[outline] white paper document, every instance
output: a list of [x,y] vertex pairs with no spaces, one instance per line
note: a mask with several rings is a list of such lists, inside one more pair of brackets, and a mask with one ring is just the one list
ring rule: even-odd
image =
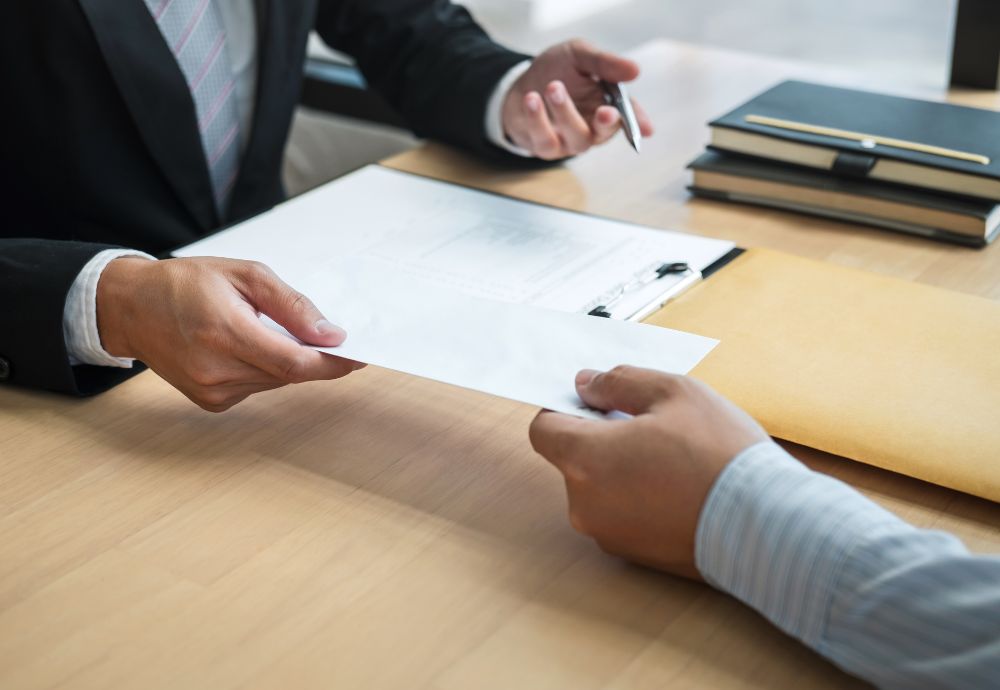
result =
[[607,369],[621,363],[685,374],[715,346],[714,340],[671,330],[585,315],[665,262],[685,262],[698,272],[731,251],[733,243],[638,226],[510,199],[371,165],[280,206],[265,214],[175,252],[176,256],[217,256],[261,261],[271,266],[279,276],[312,299],[330,320],[348,330],[348,342],[328,352],[347,358],[568,413],[597,417],[601,414],[584,409],[574,390],[574,377],[581,368]]
[[[290,284],[345,258],[375,259],[383,263],[385,272],[421,280],[478,297],[584,313],[608,301],[664,263],[685,262],[699,272],[734,248],[730,242],[644,227],[521,201],[374,166],[370,166],[295,199],[234,228],[220,232],[174,253],[178,256],[205,255],[258,260],[268,264]],[[682,277],[668,277],[629,294],[629,301],[649,303]]]
[[338,263],[301,281],[299,287],[309,294],[325,316],[348,331],[348,340],[338,348],[315,348],[335,355],[466,388],[578,416],[600,418],[604,415],[586,408],[575,393],[574,375],[583,368],[606,370],[622,363],[685,374],[718,344],[716,340],[659,327],[478,298],[421,281],[382,273],[380,263],[362,260]]

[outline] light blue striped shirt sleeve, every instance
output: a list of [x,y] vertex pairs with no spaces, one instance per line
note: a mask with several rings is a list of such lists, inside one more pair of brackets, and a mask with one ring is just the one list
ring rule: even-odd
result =
[[1000,556],[972,556],[958,539],[945,533],[917,529],[881,508],[841,481],[809,470],[775,444],[768,441],[745,450],[721,473],[703,508],[696,539],[696,564],[708,583],[737,597],[787,632],[849,672],[884,688],[1000,688]]

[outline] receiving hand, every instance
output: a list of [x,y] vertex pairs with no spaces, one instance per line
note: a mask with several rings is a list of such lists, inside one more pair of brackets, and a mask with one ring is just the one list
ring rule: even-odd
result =
[[621,411],[636,416],[630,420],[594,421],[542,411],[531,425],[530,436],[533,447],[563,473],[567,489],[571,524],[579,531],[594,538],[605,551],[645,565],[695,579],[701,579],[695,565],[695,536],[702,507],[714,482],[727,464],[744,449],[770,438],[750,416],[697,380],[634,367],[619,367],[607,373],[584,371],[577,375],[577,389],[584,402],[596,409]]
[[327,321],[306,297],[286,285],[266,266],[253,262],[208,258],[175,259],[157,262],[139,258],[121,258],[110,263],[99,280],[97,298],[98,327],[104,349],[114,356],[139,359],[206,411],[222,412],[255,393],[305,381],[341,378],[363,365],[312,350],[262,325],[258,314],[266,314],[305,343],[331,347],[342,344],[347,333]]
[[[591,147],[608,141],[621,128],[621,118],[616,108],[605,104],[603,91],[597,78],[613,82],[635,81],[639,74],[639,67],[631,60],[600,51],[580,39],[557,44],[536,57],[527,71],[513,84],[503,103],[502,118],[505,134],[518,146],[543,159],[554,160],[582,153]],[[642,135],[651,137],[653,128],[648,116],[638,104],[633,103]]]

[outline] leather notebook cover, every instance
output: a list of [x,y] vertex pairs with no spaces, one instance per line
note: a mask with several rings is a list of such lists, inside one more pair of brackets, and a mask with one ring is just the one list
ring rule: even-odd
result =
[[990,201],[950,195],[893,184],[869,180],[860,180],[835,176],[827,172],[738,155],[710,151],[703,154],[689,164],[689,169],[766,181],[863,197],[928,209],[969,216],[985,221],[997,210],[998,204]]
[[718,338],[721,344],[691,372],[752,413],[773,436],[1000,502],[1000,304],[977,297],[767,250],[753,249],[651,317],[646,322]]
[[[979,109],[796,81],[785,81],[711,123],[712,127],[725,127],[787,140],[827,147],[864,155],[898,160],[1000,180],[1000,138],[996,134],[1000,126],[1000,113]],[[774,117],[814,125],[884,136],[989,156],[991,162],[987,165],[897,148],[881,146],[874,150],[864,148],[860,142],[748,123],[743,119],[750,114]]]
[[[836,176],[828,172],[739,155],[709,150],[688,165],[694,172],[694,183],[687,189],[697,196],[741,203],[749,203],[873,225],[973,247],[983,247],[1000,235],[1000,205],[990,201],[950,195],[871,180],[860,180]],[[726,188],[726,182],[701,187],[700,179],[704,174],[749,180],[762,191],[755,192]],[[969,228],[978,227],[977,233],[947,230],[945,217],[961,216],[967,219]],[[788,193],[768,194],[767,185],[777,185]]]

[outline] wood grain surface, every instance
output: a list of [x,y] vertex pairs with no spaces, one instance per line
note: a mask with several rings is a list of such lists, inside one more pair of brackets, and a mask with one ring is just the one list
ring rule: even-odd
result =
[[[0,391],[0,688],[346,688],[467,689],[826,688],[861,686],[736,602],[704,586],[647,571],[607,557],[568,527],[561,479],[529,447],[525,430],[535,411],[530,407],[371,368],[338,382],[308,384],[257,396],[222,416],[203,413],[149,372],[96,399],[78,400],[19,390]],[[659,42],[637,51],[646,74],[635,90],[660,127],[639,158],[622,141],[559,168],[538,172],[497,171],[442,147],[430,146],[386,162],[390,166],[561,206],[775,248],[1000,299],[1000,251],[956,248],[854,226],[686,198],[684,165],[705,144],[705,121],[786,76],[846,78],[802,65]],[[1000,550],[1000,506],[795,446],[790,450],[812,466],[842,478],[916,524],[957,532],[975,550]],[[985,107],[997,107],[997,95],[968,93],[954,97]]]

